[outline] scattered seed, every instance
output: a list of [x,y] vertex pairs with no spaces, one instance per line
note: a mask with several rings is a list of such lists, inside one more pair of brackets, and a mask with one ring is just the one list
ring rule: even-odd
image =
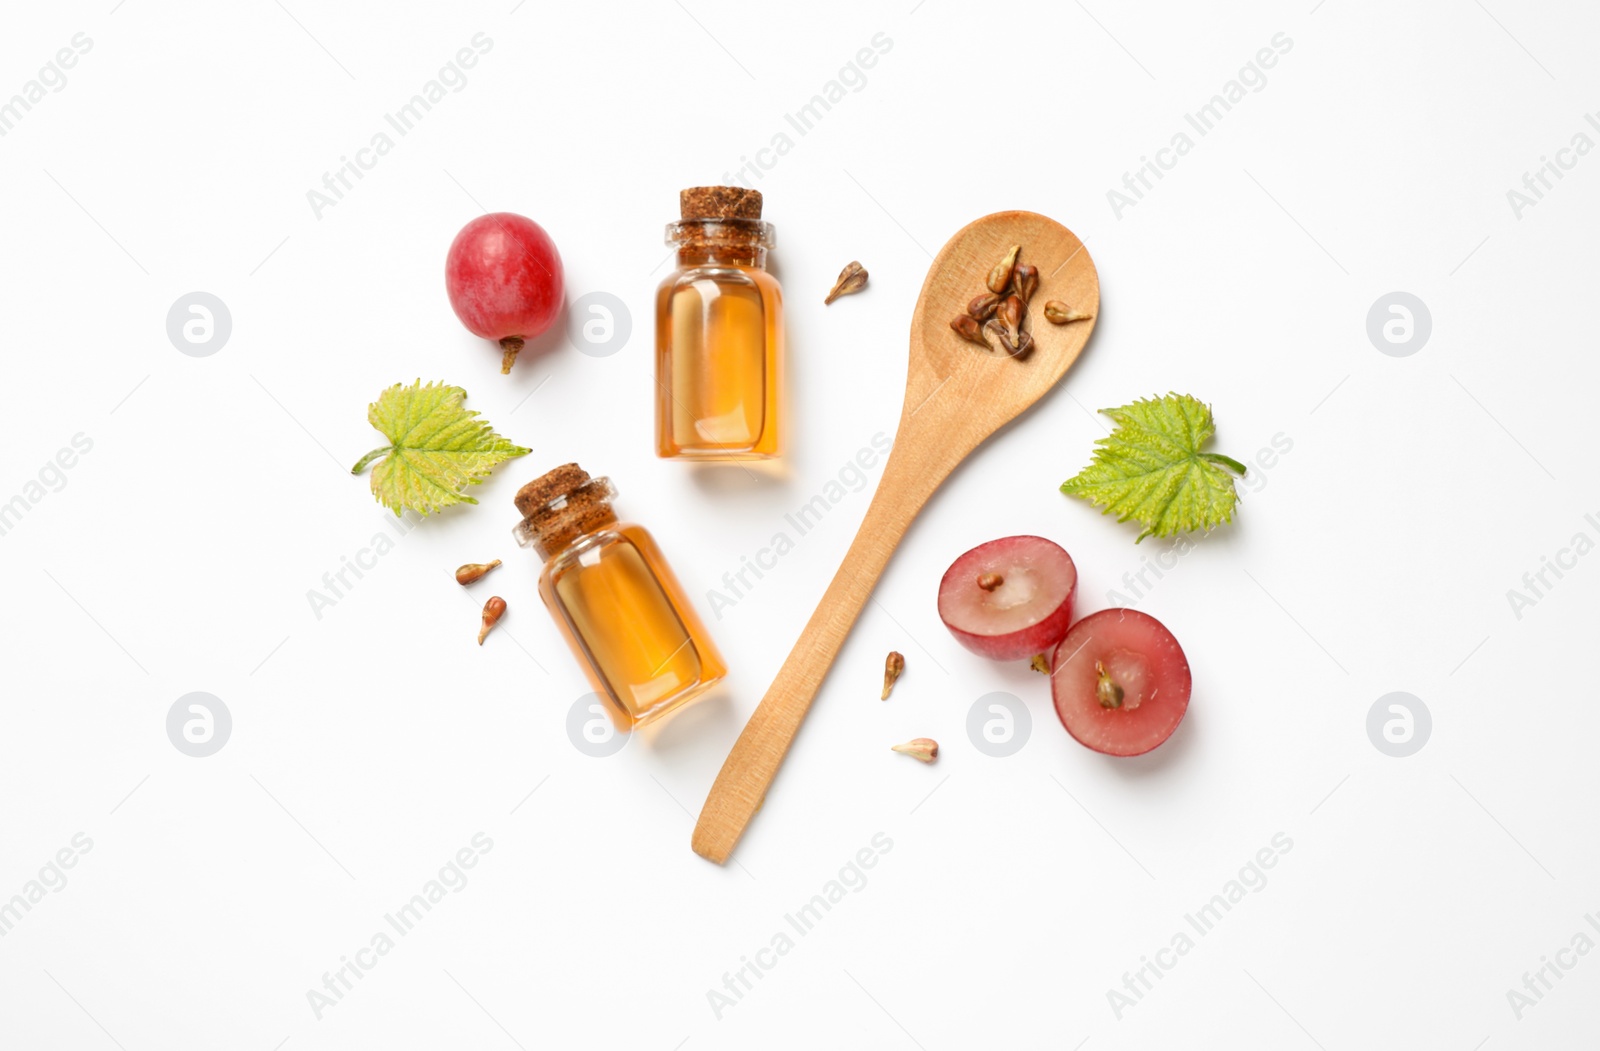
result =
[[489,563],[467,564],[460,566],[455,572],[455,578],[458,584],[465,586],[476,582],[481,579],[492,570],[501,565],[501,561],[497,559]]
[[931,764],[937,759],[939,748],[938,743],[934,740],[926,738],[918,738],[898,745],[892,746],[891,750],[908,755],[926,764]]
[[1020,250],[1021,245],[1013,245],[1007,254],[989,273],[986,283],[989,290],[997,295],[1004,294],[1011,281]]
[[880,700],[887,700],[898,678],[903,674],[905,667],[905,661],[903,655],[897,651],[891,651],[886,658],[883,685]]
[[969,315],[963,313],[950,321],[950,326],[962,339],[982,347],[986,350],[993,350],[985,337],[985,328],[980,326],[978,321]]
[[1001,300],[1000,296],[993,293],[984,293],[971,300],[967,308],[968,315],[981,322],[986,321],[993,316]]
[[1012,279],[1012,285],[1016,295],[1019,296],[1025,306],[1029,303],[1039,284],[1038,268],[1033,266],[1024,264],[1015,268]]
[[482,624],[478,637],[478,645],[483,645],[485,639],[491,630],[506,612],[507,605],[504,599],[498,596],[493,596],[485,604],[482,616]]
[[1032,657],[1030,661],[1030,666],[1033,670],[1042,674],[1050,675],[1051,671],[1049,661],[1045,654],[1041,653]]
[[1076,321],[1091,319],[1093,315],[1074,311],[1066,304],[1057,300],[1046,301],[1044,309],[1044,317],[1052,324],[1061,325]]
[[852,294],[861,290],[866,286],[869,274],[858,261],[852,261],[841,271],[837,281],[825,300],[825,305],[830,304],[837,298],[844,295]]
[[993,318],[984,324],[982,330],[984,336],[994,340],[1009,354],[1014,353],[1014,349],[1009,342],[1006,327],[1002,321],[997,318]]
[[1117,709],[1122,707],[1124,699],[1124,691],[1109,675],[1105,670],[1102,663],[1097,661],[1095,666],[1097,675],[1097,683],[1096,692],[1097,698],[1102,707],[1110,709]]
[[1006,327],[1007,343],[1014,346],[1018,343],[1018,335],[1020,331],[1023,319],[1023,303],[1020,297],[1015,295],[1010,295],[1001,301],[994,316]]

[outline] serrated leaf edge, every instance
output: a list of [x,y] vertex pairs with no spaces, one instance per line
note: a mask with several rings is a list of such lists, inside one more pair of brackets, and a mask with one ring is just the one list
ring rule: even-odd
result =
[[[1198,533],[1202,538],[1221,525],[1231,523],[1240,498],[1232,475],[1214,460],[1200,452],[1200,447],[1215,435],[1215,420],[1211,405],[1191,395],[1169,391],[1166,396],[1141,397],[1125,405],[1098,410],[1117,424],[1112,432],[1096,440],[1090,463],[1059,487],[1063,494],[1087,500],[1094,506],[1100,507],[1102,516],[1114,514],[1112,503],[1089,494],[1085,485],[1076,484],[1090,468],[1107,460],[1114,445],[1127,443],[1127,437],[1117,439],[1118,431],[1124,428],[1139,428],[1146,434],[1169,441],[1164,435],[1141,428],[1128,411],[1149,405],[1162,403],[1170,398],[1183,405],[1197,405],[1204,414],[1193,448],[1183,458],[1204,471],[1214,471],[1226,481],[1234,497],[1220,513],[1218,521],[1195,529],[1159,528],[1161,520],[1177,495],[1177,488],[1156,514],[1155,525],[1129,511],[1117,514],[1117,522],[1139,521],[1145,528],[1135,539],[1136,544],[1151,536],[1161,539],[1182,534]],[[1177,465],[1174,460],[1164,470]]]
[[[461,486],[482,484],[500,463],[531,453],[532,449],[517,445],[500,433],[476,410],[465,408],[464,403],[468,395],[464,388],[442,381],[428,381],[425,385],[419,376],[410,386],[398,382],[384,389],[368,407],[368,423],[391,443],[386,448],[368,453],[352,470],[353,474],[369,464],[373,467],[368,486],[376,501],[400,517],[406,509],[414,510],[424,517],[460,503],[477,505],[477,499],[462,492],[453,491],[421,473],[407,463],[407,472],[443,494],[446,499],[426,499],[426,506],[410,506],[402,498],[394,501],[385,498],[386,487],[381,489],[378,482],[379,471],[405,452],[448,452],[452,450],[420,450],[405,445],[423,421],[441,408],[452,407],[459,413],[456,422],[473,425],[471,430],[458,435],[458,439],[486,433],[492,437],[494,443],[489,449],[473,450],[471,455],[498,456],[496,460],[481,471],[461,474]],[[378,421],[378,409],[384,397],[397,389],[422,393],[438,390],[446,399],[414,420],[403,435],[393,439]]]

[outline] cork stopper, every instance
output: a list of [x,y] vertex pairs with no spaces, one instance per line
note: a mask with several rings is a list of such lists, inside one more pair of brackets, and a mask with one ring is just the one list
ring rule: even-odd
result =
[[717,219],[735,219],[760,220],[762,213],[763,198],[759,191],[741,187],[719,186],[686,188],[680,192],[680,212],[682,220]]
[[576,463],[569,463],[560,466],[521,487],[514,497],[515,505],[524,518],[529,518],[559,496],[564,496],[588,482],[591,476]]
[[607,477],[593,478],[576,463],[567,463],[520,487],[513,501],[524,519],[514,531],[518,543],[524,546],[533,545],[545,556],[556,552],[578,537],[617,521],[610,502],[617,492]]

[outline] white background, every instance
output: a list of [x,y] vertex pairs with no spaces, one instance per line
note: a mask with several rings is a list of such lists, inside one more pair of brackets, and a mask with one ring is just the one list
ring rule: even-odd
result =
[[[0,1043],[9,1048],[633,1047],[1566,1048],[1593,1038],[1600,953],[1585,956],[1519,1021],[1506,996],[1600,911],[1592,655],[1600,558],[1586,557],[1517,618],[1506,592],[1593,524],[1593,242],[1600,161],[1586,158],[1519,218],[1505,194],[1581,130],[1600,98],[1591,52],[1597,13],[1578,3],[1307,1],[1296,4],[813,4],[784,15],[747,2],[344,4],[104,0],[13,9],[0,36],[0,99],[19,89],[80,31],[93,47],[0,141],[0,345],[6,350],[0,502],[20,493],[80,431],[94,446],[0,543],[0,637],[5,639],[0,899],[18,893],[79,832],[94,846],[0,941]],[[575,749],[565,720],[587,687],[534,594],[537,560],[509,540],[518,485],[568,459],[617,480],[622,514],[652,528],[698,603],[899,414],[906,326],[931,253],[967,220],[1008,207],[1051,214],[1085,239],[1102,275],[1103,319],[1066,384],[957,471],[905,540],[837,663],[765,806],[726,870],[690,853],[691,816],[848,545],[869,493],[853,493],[711,628],[734,668],[724,690],[605,759]],[[935,617],[935,582],[958,552],[999,534],[1043,533],[1075,555],[1086,612],[1163,547],[1057,493],[1104,429],[1091,410],[1172,389],[1215,406],[1218,450],[1248,461],[1281,434],[1293,449],[1247,483],[1237,521],[1187,553],[1138,603],[1174,630],[1194,667],[1194,702],[1175,738],[1145,759],[1089,754],[1058,729],[1042,677],[961,651]],[[681,186],[718,181],[785,131],[793,144],[761,178],[789,309],[791,453],[782,476],[657,462],[651,448],[650,304]],[[500,469],[468,506],[423,523],[319,619],[306,594],[383,529],[386,515],[347,467],[379,441],[364,408],[389,383],[444,379],[532,455]],[[442,293],[443,255],[457,228],[487,207],[529,214],[561,247],[571,297],[602,289],[627,303],[633,334],[622,352],[597,359],[555,336],[501,377],[497,352],[460,328]],[[306,997],[480,831],[494,842],[471,876],[318,1020]],[[1294,846],[1249,896],[1119,1020],[1106,998],[1281,831]],[[307,196],[480,31],[493,50],[339,202],[316,215]],[[881,831],[894,844],[849,896],[718,1019],[707,997]],[[191,690],[216,694],[233,714],[232,738],[211,758],[186,757],[166,737],[167,709]],[[165,331],[168,307],[195,289],[222,297],[234,330],[213,357],[180,355]],[[982,755],[964,729],[974,700],[997,689],[1025,700],[1033,733],[1010,759]],[[1399,689],[1426,702],[1434,732],[1410,759],[1380,754],[1365,730],[1374,700]],[[1413,357],[1382,355],[1366,335],[1368,307],[1398,289],[1428,304],[1433,335]],[[1294,46],[1207,137],[1183,123],[1280,32]],[[785,122],[880,32],[893,46],[807,136]],[[1195,148],[1119,218],[1106,192],[1184,129]],[[867,291],[823,309],[823,293],[850,258],[871,270]],[[903,650],[909,669],[889,704],[876,696],[886,651]],[[472,640],[490,590],[512,609],[482,650]],[[466,594],[448,571],[497,556],[506,567]],[[886,750],[913,735],[942,741],[931,768]]]

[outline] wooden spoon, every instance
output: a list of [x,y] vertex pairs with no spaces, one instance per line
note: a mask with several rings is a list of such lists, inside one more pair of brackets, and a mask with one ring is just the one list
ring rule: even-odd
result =
[[[1095,266],[1075,234],[1047,217],[1021,210],[991,214],[964,227],[943,247],[929,269],[912,320],[906,396],[893,448],[865,518],[842,564],[790,654],[726,760],[710,792],[693,833],[692,849],[714,862],[725,863],[763,799],[817,691],[899,541],[930,496],[959,463],[981,443],[1052,389],[1082,352],[1099,310],[1099,287]],[[1040,282],[1027,311],[1035,344],[1030,356],[1015,360],[1002,350],[987,351],[958,337],[949,326],[975,296],[986,292],[985,279],[1013,245],[1022,245],[1020,261],[1038,268]],[[1053,298],[1092,318],[1059,326],[1044,320],[1044,304]]]

